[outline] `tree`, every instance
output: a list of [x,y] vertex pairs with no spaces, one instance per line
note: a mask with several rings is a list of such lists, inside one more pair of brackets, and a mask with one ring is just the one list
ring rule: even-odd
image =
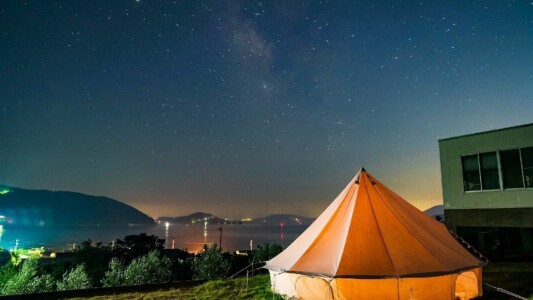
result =
[[110,261],[113,256],[111,247],[100,242],[94,242],[89,239],[89,240],[82,242],[80,246],[75,253],[75,262],[78,264],[85,264],[85,270],[88,276],[94,280],[92,281],[98,283],[104,275],[106,271]]
[[104,287],[109,287],[120,286],[125,284],[125,269],[124,265],[120,261],[120,260],[116,258],[112,258],[109,264],[109,270],[105,272],[105,274],[101,282]]
[[91,287],[91,281],[88,276],[85,270],[85,264],[81,264],[76,267],[68,271],[63,274],[62,280],[57,282],[57,290],[61,290],[86,289]]
[[279,244],[273,243],[272,244],[266,243],[262,244],[264,245],[259,245],[257,250],[255,252],[253,259],[254,262],[261,262],[269,260],[273,258],[282,252],[283,248]]
[[194,272],[193,279],[200,280],[209,280],[220,279],[224,278],[227,274],[229,270],[230,266],[229,262],[225,260],[222,254],[222,250],[215,243],[210,246],[204,245],[203,251],[196,257],[194,259],[192,264],[193,272]]
[[168,282],[171,277],[171,267],[172,263],[168,257],[161,256],[158,251],[155,250],[148,253],[147,255],[134,259],[126,269],[125,274],[126,284],[133,285]]
[[38,259],[34,258],[25,261],[20,268],[19,272],[15,274],[12,278],[8,280],[2,288],[1,294],[6,295],[41,292],[53,290],[54,284],[53,278],[49,274],[38,275]]
[[143,256],[147,254],[151,251],[156,250],[160,251],[164,249],[165,241],[164,239],[160,239],[154,235],[147,235],[146,233],[142,233],[137,235],[131,235],[125,236],[124,240],[118,239],[115,244],[115,248],[113,250],[114,256],[118,257],[126,261],[130,261],[136,258]]

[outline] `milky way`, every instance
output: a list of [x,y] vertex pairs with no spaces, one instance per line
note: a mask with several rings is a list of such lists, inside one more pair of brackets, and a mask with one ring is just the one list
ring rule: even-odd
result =
[[362,166],[420,209],[441,203],[440,171],[437,140],[441,138],[533,122],[533,4],[529,1],[359,1],[284,1],[268,2],[246,1],[131,1],[3,1],[0,5],[0,183],[17,187],[75,191],[112,197],[135,206],[153,216],[187,214],[201,209],[231,219],[280,212],[317,216]]

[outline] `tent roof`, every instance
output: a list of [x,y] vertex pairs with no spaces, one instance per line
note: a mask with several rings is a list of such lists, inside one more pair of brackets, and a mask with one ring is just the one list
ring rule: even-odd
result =
[[444,225],[417,209],[362,169],[337,197],[306,231],[301,234],[288,248],[267,263],[265,267],[271,270],[336,277],[361,278],[409,277],[422,277],[449,274],[483,265],[457,242]]

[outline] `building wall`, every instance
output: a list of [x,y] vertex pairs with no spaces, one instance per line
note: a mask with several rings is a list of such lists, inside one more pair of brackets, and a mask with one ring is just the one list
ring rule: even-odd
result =
[[[471,245],[480,251],[491,260],[502,260],[522,258],[533,255],[533,188],[504,189],[502,184],[503,178],[501,169],[499,170],[500,190],[476,191],[464,191],[463,180],[463,168],[462,157],[475,154],[531,147],[533,146],[533,124],[526,125],[440,140],[439,142],[445,221],[446,225],[461,236]],[[499,162],[501,156],[496,155]]]
[[460,209],[446,210],[446,214],[445,218],[446,224],[451,225],[451,229],[455,231],[457,226],[478,227],[526,227],[533,228],[533,208],[503,208],[499,209]]
[[461,209],[512,208],[529,208],[533,207],[533,188],[510,189],[493,191],[471,191],[465,192],[463,186],[462,162],[461,157],[467,155],[480,153],[529,147],[533,146],[533,124],[530,124],[521,126],[447,139],[439,140],[444,207],[445,210]]

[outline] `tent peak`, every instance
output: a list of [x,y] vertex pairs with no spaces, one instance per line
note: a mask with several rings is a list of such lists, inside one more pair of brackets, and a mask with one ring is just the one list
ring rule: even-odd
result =
[[362,167],[359,172],[357,172],[354,182],[355,184],[359,184],[361,173],[366,173],[368,174],[364,167]]

